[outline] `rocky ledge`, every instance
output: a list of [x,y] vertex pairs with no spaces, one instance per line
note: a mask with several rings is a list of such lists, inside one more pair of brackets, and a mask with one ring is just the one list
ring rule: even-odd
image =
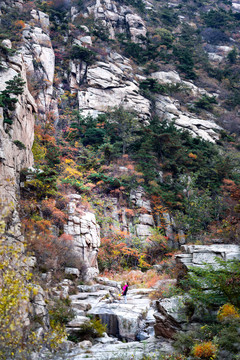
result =
[[216,244],[212,245],[182,245],[181,248],[182,253],[175,256],[176,261],[182,263],[188,268],[192,266],[198,266],[202,267],[205,263],[210,264],[217,266],[216,258],[219,258],[225,261],[230,260],[236,259],[240,260],[240,246],[231,244]]
[[120,295],[121,289],[120,282],[108,280],[107,278],[97,277],[95,279],[96,283],[92,285],[77,285],[77,294],[69,295],[69,289],[72,284],[71,280],[65,279],[61,284],[62,289],[61,294],[56,292],[56,296],[69,296],[75,315],[74,319],[67,324],[67,332],[72,335],[77,334],[78,330],[86,323],[90,322],[90,318],[101,319],[102,323],[106,325],[106,333],[100,338],[95,339],[94,343],[88,340],[85,340],[75,344],[69,341],[64,342],[63,347],[64,354],[68,359],[77,360],[88,358],[89,359],[118,359],[121,354],[127,359],[140,359],[146,351],[147,354],[159,353],[164,354],[172,352],[171,340],[155,337],[154,328],[156,322],[154,314],[157,311],[156,302],[150,300],[149,295],[155,289],[146,289],[142,288],[138,289],[130,287],[127,297],[127,304]]

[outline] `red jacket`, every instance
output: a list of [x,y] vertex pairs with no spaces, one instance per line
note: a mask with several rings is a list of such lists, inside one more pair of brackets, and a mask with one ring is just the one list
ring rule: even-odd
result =
[[128,285],[126,285],[128,284],[124,285],[122,293],[122,295],[126,295],[128,290]]

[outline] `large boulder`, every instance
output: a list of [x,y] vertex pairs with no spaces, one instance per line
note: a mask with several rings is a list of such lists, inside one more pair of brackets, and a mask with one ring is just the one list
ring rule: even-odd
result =
[[177,297],[172,297],[167,299],[163,299],[157,302],[157,308],[158,312],[154,313],[154,316],[156,320],[155,326],[154,324],[155,335],[165,338],[173,338],[174,334],[182,328],[181,324],[187,322],[187,318],[184,309],[183,302],[183,298],[179,296],[175,296]]

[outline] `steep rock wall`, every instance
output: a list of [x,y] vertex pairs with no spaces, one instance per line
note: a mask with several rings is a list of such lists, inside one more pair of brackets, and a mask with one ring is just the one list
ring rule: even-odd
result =
[[[10,57],[8,61],[3,64],[5,68],[1,73],[0,88],[0,92],[6,88],[6,81],[11,80],[17,75],[20,74],[25,83],[23,94],[18,96],[18,101],[14,112],[13,113],[13,121],[12,125],[4,123],[3,112],[0,108],[0,191],[2,205],[11,204],[12,209],[16,207],[19,190],[19,181],[20,171],[24,168],[33,166],[33,157],[31,149],[33,144],[34,136],[34,124],[35,120],[34,115],[36,111],[36,104],[27,87],[26,68],[21,54]],[[18,146],[19,142],[23,144],[22,148]],[[8,42],[4,43],[10,46],[12,45]]]
[[57,122],[58,116],[57,100],[53,94],[53,85],[55,65],[55,55],[49,33],[49,16],[43,12],[32,9],[31,14],[32,20],[27,24],[23,30],[23,43],[21,51],[23,55],[26,66],[31,89],[34,94],[38,108],[38,113],[42,119],[46,119],[46,114],[51,111],[55,117]]

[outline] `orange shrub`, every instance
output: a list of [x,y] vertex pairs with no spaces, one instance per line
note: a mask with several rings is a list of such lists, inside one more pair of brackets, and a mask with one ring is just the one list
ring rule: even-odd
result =
[[127,217],[133,217],[134,215],[134,210],[132,209],[125,208],[125,212]]
[[222,321],[227,321],[233,319],[239,319],[240,317],[240,315],[237,309],[232,304],[226,303],[219,309],[217,317],[219,321],[224,322]]
[[193,159],[197,159],[197,155],[192,153],[190,153],[189,152],[188,157]]
[[65,224],[67,219],[67,215],[62,211],[55,206],[56,204],[56,203],[55,199],[50,198],[42,201],[42,211],[45,217],[46,217],[51,220],[52,220],[53,224],[61,228]]
[[25,24],[23,20],[18,20],[17,21],[16,20],[14,24],[17,28],[21,29],[24,29],[26,25]]
[[211,360],[215,358],[217,353],[217,347],[210,341],[208,342],[203,342],[200,344],[195,344],[193,348],[192,353],[197,359],[200,359]]

